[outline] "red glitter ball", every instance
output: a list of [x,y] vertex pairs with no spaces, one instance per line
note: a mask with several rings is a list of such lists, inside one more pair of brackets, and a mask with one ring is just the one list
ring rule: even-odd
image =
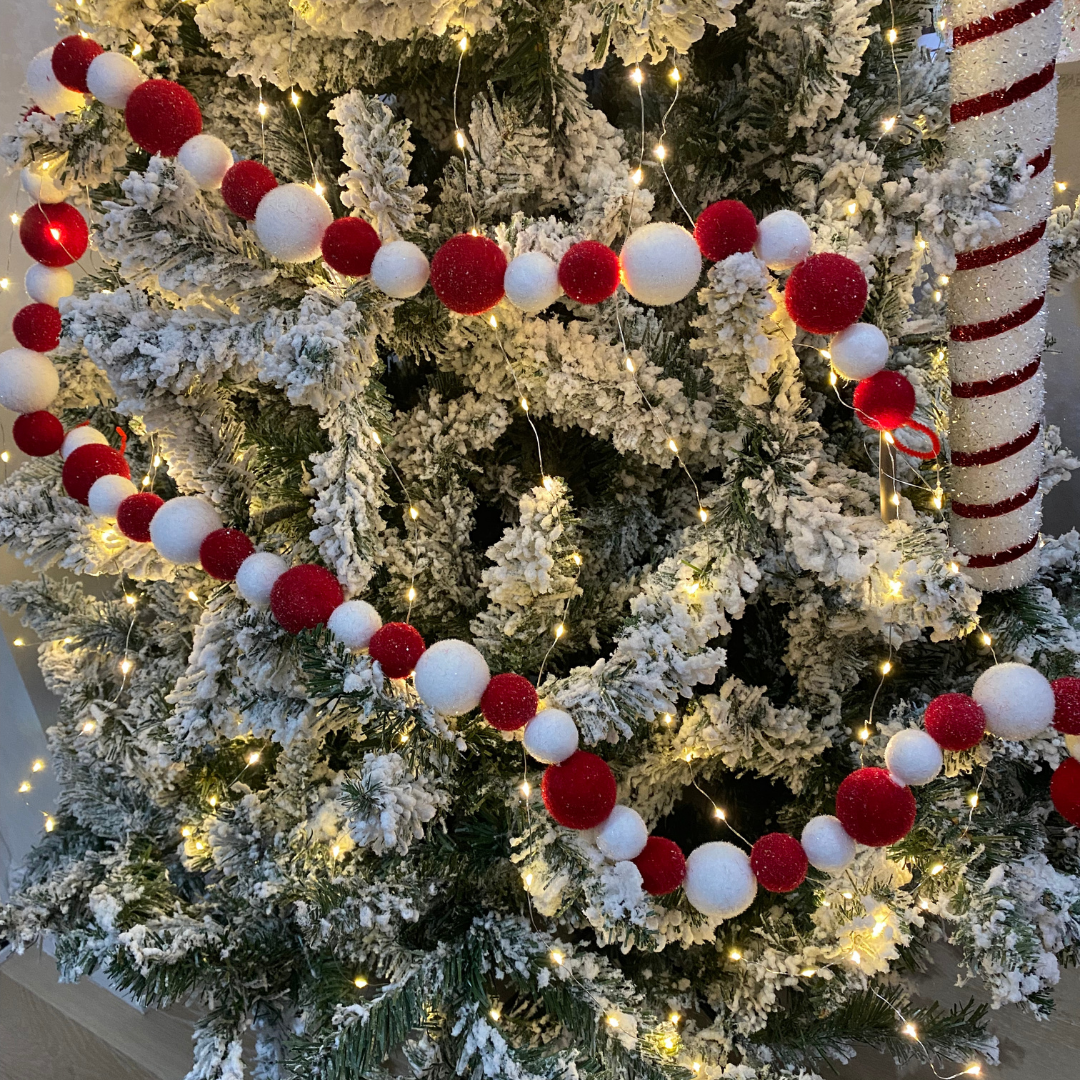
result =
[[665,838],[654,836],[649,836],[641,853],[632,860],[642,875],[642,884],[645,891],[652,895],[664,895],[672,892],[680,886],[685,878],[686,868],[686,860],[681,849],[675,842]]
[[1050,787],[1051,799],[1056,810],[1073,825],[1080,828],[1080,762],[1070,756],[1064,760],[1052,774]]
[[586,304],[597,304],[614,294],[620,282],[620,266],[618,256],[608,246],[596,241],[588,240],[573,244],[559,262],[558,281],[564,292],[573,300]]
[[41,303],[33,303],[23,307],[15,314],[12,324],[12,331],[18,343],[25,348],[44,353],[56,348],[59,344],[61,329],[61,319],[59,311],[54,307]]
[[887,846],[896,843],[909,833],[914,823],[917,809],[915,799],[909,788],[895,783],[886,769],[871,767],[859,769],[844,779],[838,790],[836,798],[836,814],[845,830],[856,842],[873,847]]
[[758,226],[752,211],[740,200],[723,200],[712,204],[702,211],[695,224],[693,235],[703,256],[715,263],[737,253],[750,252],[758,238]]
[[785,302],[789,315],[800,328],[814,334],[833,334],[858,321],[866,303],[868,291],[865,275],[857,263],[845,256],[835,253],[819,253],[808,257],[796,266],[789,276],[784,293]]
[[503,282],[508,262],[500,247],[493,241],[485,237],[462,233],[452,237],[440,247],[431,260],[430,273],[431,284],[440,301],[453,312],[469,315],[479,315],[494,307],[504,296]]
[[376,230],[364,219],[357,217],[344,217],[334,221],[324,232],[321,249],[324,262],[338,273],[351,277],[363,277],[370,273],[372,262],[381,244]]
[[1054,727],[1063,734],[1080,735],[1080,678],[1070,677],[1061,677],[1051,683],[1055,699],[1055,710],[1053,720]]
[[383,625],[371,637],[368,647],[369,654],[373,660],[378,661],[385,675],[392,679],[409,677],[426,647],[421,634],[411,625],[399,622],[391,622]]
[[230,581],[234,580],[242,562],[255,551],[254,543],[240,530],[228,528],[212,531],[203,541],[200,547],[199,557],[203,570],[211,576],[219,580]]
[[87,224],[79,210],[67,202],[47,205],[36,204],[28,209],[22,218],[19,232],[21,244],[33,260],[51,268],[68,266],[83,256],[88,245],[89,235]]
[[982,741],[986,728],[985,714],[981,706],[970,696],[959,693],[947,693],[932,700],[924,711],[924,730],[944,749],[958,752],[971,749]]
[[170,80],[157,79],[143,82],[130,93],[124,112],[125,122],[131,138],[147,153],[174,157],[186,141],[202,131],[202,115],[195,98],[186,88]]
[[53,72],[58,81],[68,89],[88,94],[87,75],[90,64],[96,57],[104,52],[103,47],[92,39],[76,34],[64,38],[54,46],[51,58]]
[[343,590],[337,579],[329,570],[315,564],[300,564],[287,570],[277,578],[271,590],[270,603],[271,611],[280,625],[289,633],[296,634],[305,629],[310,629],[326,622],[332,613],[344,600]]
[[86,444],[77,448],[67,456],[62,469],[62,483],[67,494],[84,505],[88,504],[89,491],[95,481],[105,475],[118,475],[130,479],[130,468],[124,456],[117,450],[105,444]]
[[911,418],[915,410],[916,400],[914,388],[907,378],[899,371],[883,370],[868,378],[861,380],[856,386],[853,397],[853,403],[858,419],[867,426],[878,431],[890,431],[904,426]]
[[617,798],[615,777],[607,763],[595,754],[578,750],[562,763],[548,766],[543,774],[541,791],[544,803],[551,817],[564,827],[580,830],[596,827],[610,815]]
[[249,221],[254,220],[259,202],[271,190],[277,187],[277,181],[272,171],[263,164],[252,160],[244,160],[236,163],[229,168],[222,180],[221,195],[227,207],[238,216]]
[[763,836],[753,845],[750,858],[751,869],[760,885],[769,892],[788,893],[799,887],[805,879],[809,865],[807,855],[798,840],[787,834],[775,832]]
[[480,705],[484,717],[494,728],[504,731],[511,731],[520,728],[536,715],[538,706],[538,696],[535,687],[527,678],[515,673],[497,674],[490,680],[481,698]]
[[150,532],[150,523],[165,501],[153,492],[140,492],[124,498],[117,511],[117,530],[128,539],[142,543],[149,543],[151,539]]
[[38,411],[18,416],[12,425],[12,436],[17,447],[29,456],[40,457],[51,455],[59,450],[65,435],[63,425],[59,419],[47,411]]

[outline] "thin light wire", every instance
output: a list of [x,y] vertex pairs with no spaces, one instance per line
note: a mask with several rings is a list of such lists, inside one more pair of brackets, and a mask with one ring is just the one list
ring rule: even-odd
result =
[[467,51],[468,37],[464,37],[460,40],[466,43],[466,47],[462,48],[459,43],[459,55],[453,90],[452,105],[452,110],[455,138],[462,155],[466,196],[473,228],[474,230],[479,226],[471,186],[467,148],[467,140],[464,132],[459,125],[457,108],[458,100],[458,94],[464,59]]

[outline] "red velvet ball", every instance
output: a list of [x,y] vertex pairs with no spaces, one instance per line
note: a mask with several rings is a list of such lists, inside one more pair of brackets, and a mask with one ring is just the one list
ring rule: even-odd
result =
[[1055,700],[1055,710],[1053,720],[1054,727],[1063,734],[1080,735],[1080,678],[1070,677],[1062,677],[1051,682]]
[[758,226],[752,211],[740,200],[723,200],[712,204],[702,211],[695,224],[693,235],[703,256],[713,262],[718,262],[736,253],[751,251],[757,240]]
[[1050,788],[1051,798],[1055,809],[1073,825],[1080,828],[1080,762],[1070,756],[1062,762],[1052,775]]
[[223,528],[210,533],[202,542],[199,554],[201,566],[206,573],[219,580],[228,581],[234,580],[242,562],[255,551],[254,544],[242,531],[230,528]]
[[300,564],[287,570],[278,577],[271,590],[270,603],[271,611],[278,622],[288,633],[296,634],[305,629],[310,629],[326,622],[332,613],[344,600],[343,590],[337,579],[329,570],[315,564]]
[[916,400],[914,388],[907,378],[899,371],[883,370],[857,384],[853,396],[853,404],[859,420],[867,426],[878,431],[886,430],[890,431],[903,426],[910,420],[915,410]]
[[89,236],[87,224],[79,210],[67,202],[47,205],[36,204],[28,209],[22,218],[20,226],[20,240],[25,250],[33,260],[51,268],[68,266],[81,258],[87,248]]
[[29,456],[40,457],[51,455],[60,449],[65,435],[63,425],[59,419],[47,411],[38,411],[18,416],[12,426],[13,439],[17,447]]
[[87,74],[91,62],[104,51],[103,47],[92,39],[76,34],[64,38],[54,46],[51,59],[53,72],[58,81],[68,89],[83,93],[88,93]]
[[595,754],[578,750],[562,763],[548,766],[543,774],[541,792],[545,806],[553,819],[565,827],[579,830],[593,828],[602,823],[610,814],[615,805],[617,796],[615,778],[608,764]]
[[654,836],[649,836],[641,853],[632,860],[642,875],[642,885],[644,890],[651,895],[664,895],[672,892],[682,884],[686,871],[686,860],[680,847],[674,842],[665,838]]
[[19,345],[31,350],[44,353],[50,351],[58,346],[61,332],[61,318],[58,310],[50,305],[39,303],[33,303],[23,307],[15,314],[12,324],[12,331]]
[[981,742],[986,730],[986,719],[982,707],[970,696],[959,693],[947,693],[932,700],[924,711],[924,730],[944,749],[958,752],[971,749]]
[[419,659],[426,647],[421,635],[413,626],[399,622],[390,622],[377,629],[369,641],[368,650],[372,660],[378,661],[385,675],[391,679],[406,678],[413,672]]
[[149,528],[151,521],[165,501],[153,492],[140,492],[124,498],[117,511],[117,530],[128,539],[142,543],[149,543],[151,539]]
[[130,468],[124,456],[117,450],[105,444],[86,444],[77,448],[67,456],[62,469],[62,483],[67,494],[84,505],[88,504],[89,491],[95,481],[105,475],[118,475],[130,479]]
[[244,160],[236,163],[227,170],[221,184],[221,195],[227,207],[238,216],[249,221],[254,220],[259,203],[265,194],[277,186],[277,181],[270,169],[263,164],[252,160]]
[[775,832],[761,837],[752,847],[750,861],[751,869],[760,885],[769,892],[788,893],[799,887],[805,879],[809,865],[807,855],[798,840],[787,834]]
[[372,262],[381,244],[376,230],[364,219],[356,217],[346,217],[335,220],[324,232],[322,242],[322,256],[325,263],[339,273],[349,277],[363,277],[370,273]]
[[451,237],[436,252],[431,261],[430,278],[433,289],[442,303],[452,311],[468,315],[479,315],[494,307],[504,296],[503,282],[508,262],[500,247],[493,241],[485,237],[462,233]]
[[887,846],[896,843],[909,833],[915,821],[917,808],[915,799],[909,788],[895,783],[885,768],[863,767],[846,777],[839,787],[836,798],[836,814],[845,830],[856,842],[873,847]]
[[814,334],[833,334],[857,322],[867,302],[868,288],[864,273],[857,263],[845,256],[835,253],[821,253],[810,256],[797,265],[791,273],[785,287],[784,299],[789,315],[800,328]]
[[511,731],[520,728],[536,715],[538,706],[538,696],[535,687],[527,678],[515,673],[497,674],[490,680],[481,698],[480,705],[484,717],[494,728],[504,731]]
[[186,141],[202,131],[202,115],[195,98],[186,88],[170,80],[157,79],[145,81],[131,92],[125,108],[125,122],[131,138],[146,152],[164,156],[175,156]]
[[597,304],[614,294],[620,282],[620,266],[618,256],[608,246],[596,241],[589,240],[573,244],[559,262],[558,281],[564,292],[573,300],[586,304]]

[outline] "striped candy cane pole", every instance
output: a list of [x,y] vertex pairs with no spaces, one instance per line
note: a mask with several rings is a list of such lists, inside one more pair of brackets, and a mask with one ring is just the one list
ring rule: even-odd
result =
[[1037,570],[1041,504],[1038,483],[1042,462],[1044,303],[1049,274],[1045,229],[1052,202],[1052,145],[1056,122],[1055,63],[1060,41],[1061,0],[954,0],[952,12],[950,157],[974,161],[1019,145],[1034,174],[1023,199],[1002,216],[1003,229],[991,246],[959,253],[949,292],[951,411],[951,539],[957,550],[967,556],[966,576],[984,591],[1012,588],[1029,580]]

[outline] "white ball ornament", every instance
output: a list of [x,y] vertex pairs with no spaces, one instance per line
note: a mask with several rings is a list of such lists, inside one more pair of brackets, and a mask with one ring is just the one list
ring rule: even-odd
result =
[[556,263],[543,252],[533,251],[516,256],[508,265],[504,278],[504,287],[507,299],[515,306],[528,313],[538,313],[556,301],[563,294],[558,279],[558,268]]
[[701,274],[702,258],[700,250],[691,233],[672,222],[653,222],[634,231],[624,243],[619,257],[622,271],[622,281],[629,294],[640,302],[652,306],[668,305],[683,299],[695,287]]
[[856,323],[835,334],[830,340],[829,351],[833,368],[844,378],[853,381],[859,381],[872,376],[885,368],[889,354],[889,345],[887,337],[877,326],[869,323]]
[[802,831],[800,842],[811,865],[821,871],[832,874],[839,874],[853,861],[856,853],[856,843],[843,827],[838,818],[832,815],[819,815],[809,820]]
[[1080,760],[1080,735],[1066,734],[1064,738],[1067,750],[1074,759]]
[[984,710],[987,730],[1000,738],[1018,740],[1031,738],[1042,733],[1052,721],[1055,709],[1055,701],[1052,687],[1042,674],[1028,665],[1012,662],[995,665],[983,672],[976,681],[971,695]]
[[63,86],[55,76],[52,65],[52,47],[48,47],[35,55],[28,65],[26,76],[26,82],[33,102],[46,113],[52,116],[79,108],[84,104],[84,95]]
[[734,917],[746,910],[754,900],[757,889],[757,881],[751,869],[749,857],[740,849],[725,841],[705,843],[691,852],[686,862],[686,873],[683,886],[687,898],[692,906],[704,915],[726,919]]
[[424,287],[430,275],[430,267],[427,257],[417,245],[407,241],[398,240],[384,243],[378,249],[372,262],[370,278],[373,284],[388,296],[400,299],[408,298],[418,294]]
[[623,805],[616,805],[609,816],[597,829],[595,835],[596,845],[605,857],[615,862],[635,859],[644,850],[648,837],[648,832],[643,820],[637,812],[631,808]]
[[327,627],[337,641],[350,650],[366,649],[372,636],[382,625],[381,616],[373,606],[363,600],[347,600],[334,609],[327,622]]
[[255,552],[242,562],[236,576],[235,583],[240,596],[254,607],[265,607],[269,605],[272,588],[277,579],[288,569],[288,563],[278,555],[267,552]]
[[941,746],[922,728],[907,728],[892,734],[885,751],[885,764],[895,782],[901,786],[926,784],[935,778],[942,770],[944,761]]
[[87,74],[87,85],[91,94],[104,104],[114,108],[123,109],[132,91],[147,80],[140,68],[126,55],[118,52],[106,51],[93,59],[89,66]]
[[153,546],[163,558],[178,564],[195,564],[199,562],[199,553],[202,542],[211,533],[223,527],[221,518],[214,506],[204,499],[192,496],[183,496],[167,500],[155,514],[150,523],[150,535]]
[[17,346],[0,353],[0,404],[16,413],[26,413],[47,409],[59,391],[59,379],[57,371],[51,360],[43,354]]
[[323,234],[333,221],[333,213],[323,197],[306,185],[293,183],[278,186],[266,193],[258,203],[255,220],[255,232],[263,248],[274,258],[287,262],[308,262],[320,256]]
[[136,494],[138,490],[135,484],[128,478],[112,474],[98,477],[91,487],[88,494],[88,507],[96,516],[106,518],[115,518],[121,502],[130,495]]
[[490,679],[490,671],[482,653],[469,643],[454,639],[447,639],[433,644],[420,656],[414,672],[414,684],[420,699],[438,714],[451,717],[462,715],[476,708]]
[[35,262],[27,271],[24,280],[25,290],[32,301],[58,307],[60,299],[73,293],[74,279],[70,272],[63,268],[51,268]]
[[542,710],[526,724],[523,736],[524,748],[530,756],[544,764],[558,764],[566,760],[576,752],[579,742],[579,735],[577,727],[571,716],[562,710],[549,708]]
[[201,190],[216,190],[221,187],[223,177],[234,163],[232,151],[221,139],[209,134],[199,134],[187,140],[181,147],[177,156],[178,161],[191,175]]
[[74,450],[81,446],[91,444],[108,444],[108,439],[103,433],[87,425],[83,425],[67,431],[59,451],[62,461],[66,459]]
[[20,179],[21,186],[33,202],[49,205],[61,203],[66,199],[70,191],[70,186],[58,183],[43,165],[34,167],[26,167],[21,170]]
[[786,270],[792,268],[808,256],[812,243],[812,235],[809,227],[800,215],[790,210],[780,210],[767,215],[758,223],[758,238],[755,250],[758,256],[772,270]]

